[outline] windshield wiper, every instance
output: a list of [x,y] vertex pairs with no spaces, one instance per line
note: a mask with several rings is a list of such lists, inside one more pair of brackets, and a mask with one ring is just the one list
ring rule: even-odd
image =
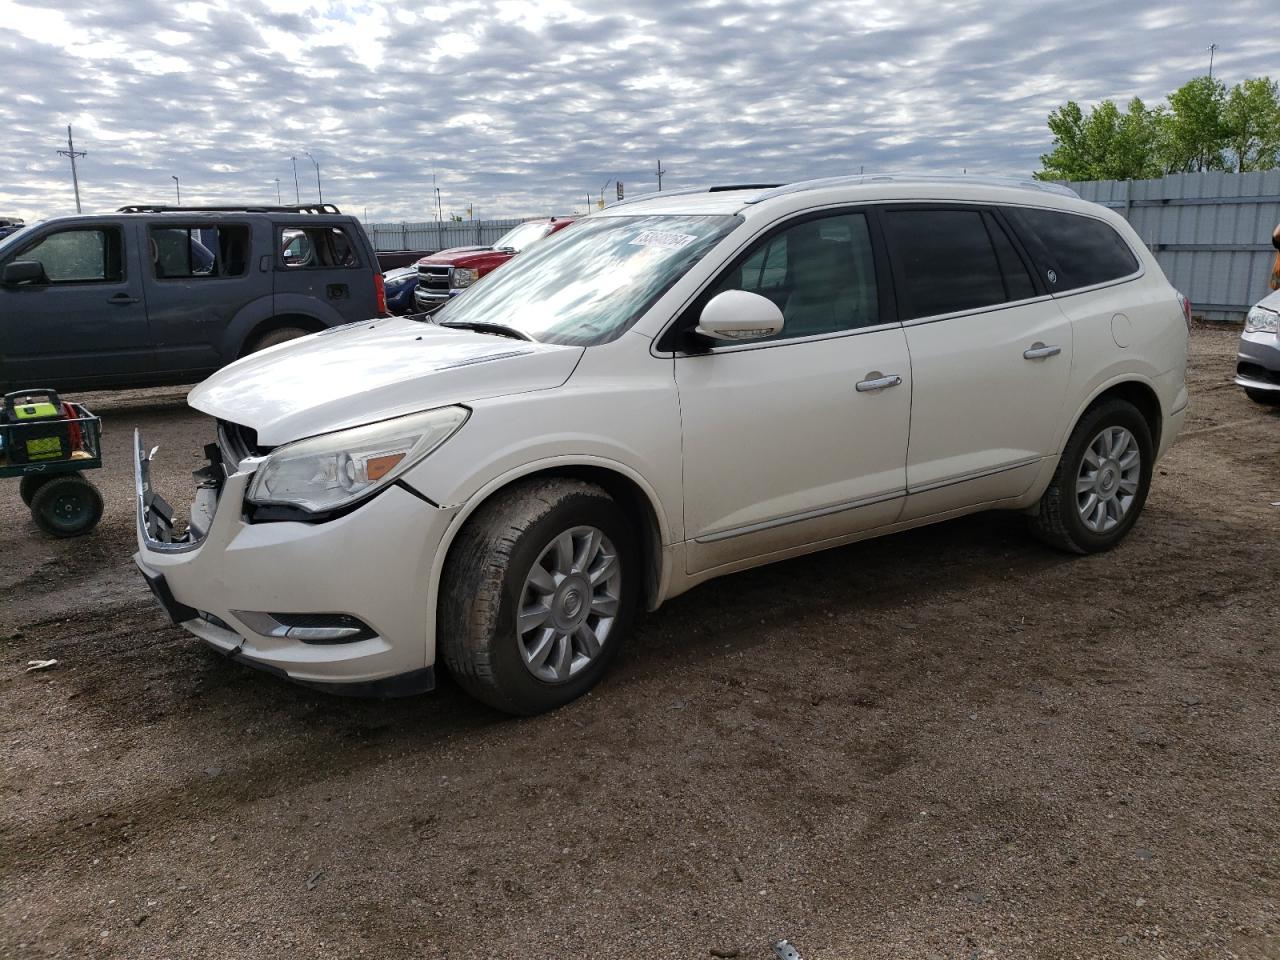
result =
[[532,342],[537,342],[533,337],[512,327],[499,323],[480,321],[436,321],[439,326],[455,329],[463,329]]

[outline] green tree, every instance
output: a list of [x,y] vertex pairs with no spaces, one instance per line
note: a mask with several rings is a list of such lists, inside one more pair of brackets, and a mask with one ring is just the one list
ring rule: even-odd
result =
[[1225,142],[1231,156],[1231,164],[1236,173],[1274,169],[1280,159],[1280,86],[1268,77],[1249,78],[1234,86],[1227,96],[1222,112],[1222,123]]
[[1133,98],[1123,114],[1113,100],[1104,100],[1086,115],[1076,101],[1069,101],[1048,116],[1048,125],[1055,138],[1052,152],[1041,156],[1042,170],[1035,175],[1041,179],[1080,181],[1103,179],[1136,179],[1160,175],[1161,169],[1157,151],[1162,113],[1148,109],[1140,98]]
[[1226,98],[1226,87],[1219,81],[1206,76],[1192,79],[1169,95],[1169,108],[1162,116],[1160,126],[1160,151],[1165,172],[1196,172],[1227,169],[1224,153],[1226,137],[1223,115]]

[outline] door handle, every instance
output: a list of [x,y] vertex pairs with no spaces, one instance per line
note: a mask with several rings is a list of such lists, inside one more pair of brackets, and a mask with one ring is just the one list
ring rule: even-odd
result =
[[107,299],[108,304],[123,305],[135,304],[139,302],[139,298],[132,297],[125,293],[119,293]]
[[1042,359],[1059,355],[1061,352],[1061,347],[1056,345],[1047,345],[1040,341],[1036,341],[1032,346],[1023,352],[1024,358],[1030,360]]
[[902,378],[897,375],[883,375],[874,370],[866,379],[857,383],[855,388],[857,392],[873,392],[893,387],[902,384]]

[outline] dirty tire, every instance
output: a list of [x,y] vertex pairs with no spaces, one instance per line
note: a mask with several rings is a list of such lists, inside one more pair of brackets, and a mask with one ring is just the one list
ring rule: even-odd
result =
[[[641,569],[635,534],[625,514],[603,489],[579,480],[553,478],[522,482],[496,495],[470,518],[451,548],[442,577],[438,610],[438,644],[447,668],[462,687],[475,697],[504,712],[526,716],[553,709],[579,697],[597,683],[629,633],[637,601]],[[557,684],[537,679],[521,658],[516,619],[526,578],[548,544],[561,533],[583,524],[598,528],[615,546],[622,573],[622,589],[615,621],[597,656],[576,674]]]
[[21,477],[19,492],[25,505],[30,507],[34,496],[40,487],[53,478],[53,475],[35,474],[28,474]]
[[64,476],[52,477],[36,491],[30,505],[33,518],[40,529],[51,536],[62,538],[74,537],[87,533],[97,525],[103,513],[103,501],[100,493],[94,485],[80,476]]
[[1280,391],[1269,391],[1246,387],[1245,392],[1249,399],[1259,404],[1269,406],[1275,406],[1280,405]]
[[297,327],[285,327],[270,331],[254,339],[246,350],[245,355],[252,354],[294,339],[309,335],[310,331]]
[[[1118,399],[1104,399],[1091,406],[1081,417],[1067,443],[1052,480],[1038,505],[1037,512],[1030,517],[1030,531],[1041,541],[1060,550],[1082,554],[1101,552],[1112,548],[1126,536],[1140,515],[1148,493],[1154,458],[1154,449],[1149,427],[1140,412],[1129,402]],[[1139,481],[1134,501],[1116,528],[1099,534],[1086,527],[1077,507],[1075,485],[1087,447],[1102,430],[1110,426],[1124,427],[1137,441],[1141,458]]]

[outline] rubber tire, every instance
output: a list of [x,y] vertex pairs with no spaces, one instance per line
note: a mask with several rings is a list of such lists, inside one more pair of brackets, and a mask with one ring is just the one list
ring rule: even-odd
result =
[[[1085,554],[1107,551],[1123,540],[1138,519],[1148,494],[1154,459],[1154,446],[1148,424],[1136,407],[1124,400],[1107,399],[1094,404],[1082,415],[1065,447],[1054,475],[1034,514],[1030,518],[1030,530],[1040,541],[1063,551]],[[1099,534],[1086,528],[1076,506],[1075,484],[1086,447],[1103,429],[1110,426],[1120,426],[1128,430],[1137,440],[1141,456],[1140,482],[1135,501],[1120,524],[1109,533]]]
[[1266,406],[1275,406],[1280,405],[1280,391],[1267,391],[1246,387],[1245,392],[1249,399],[1259,404]]
[[34,496],[38,489],[53,477],[53,475],[41,474],[27,474],[20,479],[20,495],[25,505],[30,507]]
[[284,327],[269,331],[254,339],[244,354],[249,355],[292,340],[309,335],[311,331],[298,327]]
[[[445,562],[438,605],[438,648],[450,673],[469,694],[497,709],[514,715],[532,715],[560,707],[585,693],[598,682],[630,633],[642,574],[634,529],[620,508],[603,489],[583,481],[553,478],[518,483],[481,507],[458,535]],[[535,678],[523,664],[516,641],[516,614],[526,574],[545,547],[558,533],[573,526],[590,524],[601,529],[617,548],[624,576],[618,618],[597,660],[564,684],[549,684]]]
[[[40,529],[49,535],[60,538],[68,538],[86,534],[98,524],[103,512],[103,500],[97,488],[90,482],[78,476],[65,475],[51,478],[37,489],[30,505],[33,518]],[[60,498],[72,495],[80,498],[83,512],[72,522],[65,521],[56,514],[55,507]]]

